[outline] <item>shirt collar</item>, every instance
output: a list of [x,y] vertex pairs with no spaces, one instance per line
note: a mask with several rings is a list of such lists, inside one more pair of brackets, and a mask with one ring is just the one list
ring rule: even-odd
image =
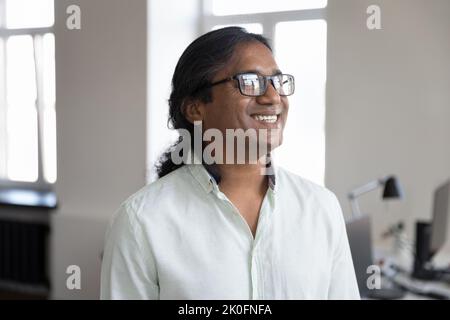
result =
[[[189,164],[187,165],[190,171],[193,176],[200,184],[204,190],[208,193],[212,191],[216,186],[218,189],[218,185],[220,182],[220,175],[217,168],[214,164],[209,164],[203,163],[202,165],[197,155],[194,152],[194,160],[193,164]],[[267,167],[267,171],[269,187],[275,194],[276,188],[276,168],[274,164],[273,164],[273,158],[271,164]]]

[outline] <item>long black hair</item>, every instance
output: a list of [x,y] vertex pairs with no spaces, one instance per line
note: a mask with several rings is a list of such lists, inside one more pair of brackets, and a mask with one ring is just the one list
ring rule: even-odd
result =
[[[172,89],[169,101],[169,115],[168,124],[170,124],[172,129],[187,129],[193,138],[194,135],[194,125],[185,118],[183,111],[183,105],[189,100],[198,100],[204,103],[212,102],[211,88],[208,87],[216,73],[224,67],[230,60],[237,45],[244,43],[255,42],[259,42],[263,44],[272,51],[268,39],[261,35],[250,33],[244,29],[239,27],[227,27],[206,33],[195,40],[185,49],[178,62],[175,69],[172,80]],[[184,165],[182,164],[175,164],[171,158],[171,154],[175,147],[182,141],[181,135],[176,142],[166,151],[161,156],[156,166],[158,178],[162,177]],[[191,139],[191,144],[193,145],[193,139]]]

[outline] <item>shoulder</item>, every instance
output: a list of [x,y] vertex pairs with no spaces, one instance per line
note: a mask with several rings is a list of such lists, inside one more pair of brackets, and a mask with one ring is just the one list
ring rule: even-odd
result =
[[296,199],[301,207],[305,209],[310,209],[307,211],[313,211],[314,213],[321,212],[334,221],[342,219],[342,212],[340,204],[335,194],[329,189],[294,173],[281,167],[277,167],[276,172],[277,178],[276,176],[278,186],[281,194],[288,199]]
[[[121,203],[119,208],[113,216],[111,220],[116,220],[125,215],[132,225],[137,222],[136,221],[141,219],[143,214],[155,214],[162,211],[162,209],[177,200],[186,195],[186,190],[192,190],[192,178],[185,165],[177,169],[165,176],[143,187],[129,197]],[[155,210],[155,208],[159,208],[161,210]]]
[[333,202],[337,201],[335,194],[327,188],[316,183],[290,171],[286,169],[281,167],[277,167],[276,171],[277,181],[280,180],[281,187],[285,190],[288,189],[297,194],[303,198],[314,198],[329,202]]
[[[303,223],[311,222],[311,226],[314,226],[320,229],[315,229],[317,234],[323,234],[329,241],[329,246],[335,246],[345,232],[345,219],[338,199],[334,193],[329,189],[302,177],[283,168],[279,168],[278,175],[281,181],[281,190],[282,203],[289,203],[288,208],[303,219]],[[298,203],[292,204],[293,198]]]

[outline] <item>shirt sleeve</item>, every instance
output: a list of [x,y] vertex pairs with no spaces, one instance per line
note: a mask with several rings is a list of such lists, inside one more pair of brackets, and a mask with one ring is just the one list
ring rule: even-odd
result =
[[100,298],[105,299],[145,299],[150,300],[159,299],[159,290],[155,262],[154,258],[149,246],[144,245],[146,240],[143,236],[142,227],[137,223],[136,216],[129,206],[123,204],[115,214],[106,233],[104,252],[102,260]]
[[333,198],[336,215],[338,221],[335,226],[338,234],[336,244],[335,242],[332,266],[331,281],[328,293],[328,299],[351,300],[349,299],[359,300],[360,296],[357,282],[354,267],[346,230],[343,214],[339,202],[333,193]]

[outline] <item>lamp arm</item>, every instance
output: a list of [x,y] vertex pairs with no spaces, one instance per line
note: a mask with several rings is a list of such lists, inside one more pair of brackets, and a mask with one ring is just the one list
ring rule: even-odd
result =
[[359,205],[356,198],[350,198],[350,202],[352,211],[352,217],[355,218],[360,216],[361,214],[360,210]]
[[377,188],[381,185],[382,185],[383,181],[382,179],[378,179],[370,182],[354,189],[348,194],[348,197],[351,199],[361,196],[361,195],[376,189]]
[[352,209],[352,213],[353,217],[356,217],[361,215],[359,205],[356,198],[377,188],[383,183],[383,179],[378,179],[376,180],[370,181],[370,182],[354,189],[348,195]]

